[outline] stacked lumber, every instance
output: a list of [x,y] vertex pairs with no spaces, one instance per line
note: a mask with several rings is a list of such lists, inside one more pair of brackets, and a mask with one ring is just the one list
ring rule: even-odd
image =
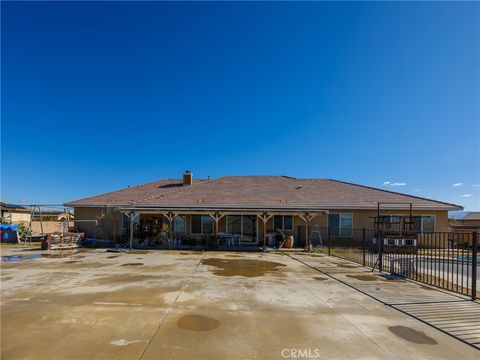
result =
[[47,235],[47,239],[48,249],[53,250],[71,249],[81,247],[81,242],[84,236],[84,233],[75,233],[69,232],[61,233],[57,232],[55,233],[51,233]]

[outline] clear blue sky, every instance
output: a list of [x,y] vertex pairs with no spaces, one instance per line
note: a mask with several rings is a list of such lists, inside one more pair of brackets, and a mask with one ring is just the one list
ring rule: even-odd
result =
[[298,177],[323,177],[339,179],[461,204],[468,210],[479,210],[480,184],[480,34],[480,3],[309,3],[262,3],[56,2],[44,3],[2,2],[1,198],[18,203],[59,203],[165,177],[178,177],[187,168],[197,177],[256,174],[285,174]]

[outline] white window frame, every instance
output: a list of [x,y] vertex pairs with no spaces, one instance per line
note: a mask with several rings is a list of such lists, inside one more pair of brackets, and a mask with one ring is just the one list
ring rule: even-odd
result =
[[[420,214],[422,215],[417,215],[421,217],[421,227],[420,232],[423,234],[428,234],[435,233],[436,231],[436,223],[437,225],[436,219],[436,215],[430,214]],[[425,232],[424,229],[424,217],[432,217],[433,219],[433,232]]]
[[[330,213],[329,212],[327,222],[328,220],[328,225],[330,237],[353,237],[353,230],[354,214],[352,213]],[[349,215],[351,216],[352,226],[350,229],[350,235],[345,236],[341,235],[341,219],[340,219],[342,215]],[[330,225],[329,216],[332,215],[339,215],[339,222],[338,231],[338,235],[332,235],[330,231]]]
[[[210,233],[204,233],[204,218],[210,218],[212,222],[214,221],[209,215],[205,215],[197,214],[199,215],[194,214],[196,215],[191,215],[190,224],[190,234],[195,235],[214,235],[215,230],[213,225],[212,232]],[[192,220],[194,216],[200,216],[201,218],[201,232],[199,233],[194,233],[192,230],[193,222]]]
[[[387,214],[383,215],[379,215],[382,216],[389,216],[390,218],[390,224],[392,224],[392,222],[391,221],[393,217],[399,217],[400,219],[400,224],[402,224],[402,219],[406,217],[405,216],[404,214]],[[398,231],[402,229],[395,230],[387,229],[386,229],[386,231]],[[377,220],[378,222],[378,219]]]
[[[294,226],[294,220],[295,216],[291,215],[274,215],[272,219],[273,225],[274,228],[275,226],[275,217],[281,217],[282,219],[282,228],[279,230],[286,231],[293,231],[295,227]],[[292,218],[292,227],[288,229],[289,228],[285,228],[285,222],[284,220],[285,216],[288,216]]]

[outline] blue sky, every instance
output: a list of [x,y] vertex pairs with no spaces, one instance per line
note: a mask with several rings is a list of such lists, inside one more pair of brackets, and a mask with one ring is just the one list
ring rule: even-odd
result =
[[480,210],[480,38],[480,3],[345,3],[272,3],[52,2],[48,3],[2,2],[1,199],[14,202],[55,204],[161,178],[178,177],[188,168],[198,177],[230,175],[265,174],[339,179],[464,205],[467,210]]

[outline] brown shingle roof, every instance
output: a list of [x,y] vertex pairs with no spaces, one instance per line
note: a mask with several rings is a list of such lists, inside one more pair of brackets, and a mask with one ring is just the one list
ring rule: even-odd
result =
[[463,217],[463,220],[480,220],[480,212],[469,212],[468,214]]
[[9,203],[5,201],[0,200],[0,209],[3,211],[20,212],[25,213],[29,213],[30,211],[30,209],[21,205],[13,204]]
[[[181,180],[173,179],[166,179],[101,195],[75,201],[65,204],[69,206],[120,206],[189,208],[276,209],[375,209],[378,202],[399,203],[413,203],[414,209],[444,210],[460,210],[461,206],[451,204],[354,184],[328,179],[300,179],[282,176],[227,176],[213,180],[196,180],[192,186],[183,186]],[[382,208],[399,208],[400,206],[389,205]]]

